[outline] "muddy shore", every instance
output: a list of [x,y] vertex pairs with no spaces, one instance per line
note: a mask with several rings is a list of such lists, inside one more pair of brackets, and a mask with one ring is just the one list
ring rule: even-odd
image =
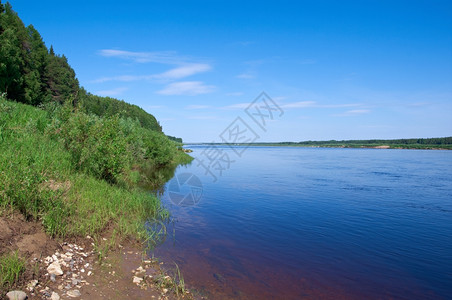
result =
[[27,221],[21,214],[15,213],[11,215],[0,216],[0,256],[15,250],[25,261],[25,270],[18,283],[13,286],[0,290],[0,299],[9,299],[7,293],[15,290],[24,292],[28,299],[181,299],[203,299],[199,297],[195,297],[185,287],[177,288],[177,281],[164,270],[162,263],[155,259],[148,259],[142,249],[142,245],[136,241],[130,240],[125,240],[113,247],[102,259],[97,244],[108,243],[108,234],[95,240],[90,236],[65,240],[52,239],[45,233],[41,224],[35,221]]

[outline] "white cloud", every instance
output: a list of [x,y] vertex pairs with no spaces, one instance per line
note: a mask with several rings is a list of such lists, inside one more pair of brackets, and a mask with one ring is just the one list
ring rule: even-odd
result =
[[289,103],[281,105],[282,108],[297,108],[314,107],[316,103],[317,102],[311,101],[299,101],[301,102],[297,102]]
[[97,94],[101,96],[116,96],[121,94],[128,89],[125,87],[118,87],[118,88],[107,90],[101,90],[96,92],[95,94]]
[[157,92],[158,94],[165,95],[191,95],[191,96],[195,95],[211,93],[216,88],[210,85],[206,85],[200,81],[185,81],[183,82],[177,82],[169,84],[163,89]]
[[326,108],[339,108],[352,107],[356,107],[364,105],[360,103],[347,103],[345,104],[328,104],[320,105],[317,107]]
[[211,70],[211,66],[207,64],[195,63],[191,64],[186,64],[179,67],[174,68],[167,71],[159,74],[149,75],[142,75],[138,76],[134,75],[124,75],[109,77],[104,77],[94,80],[93,83],[102,83],[110,81],[115,81],[128,82],[144,80],[152,80],[163,79],[172,80],[179,79],[193,75]]
[[127,51],[111,49],[104,49],[99,51],[99,55],[107,57],[115,57],[128,60],[131,60],[138,63],[147,63],[151,62],[169,64],[176,64],[183,63],[184,59],[176,55],[176,52],[172,51],[167,51],[145,52],[139,52]]
[[193,64],[189,64],[183,65],[179,67],[171,69],[163,73],[155,75],[154,77],[158,79],[178,79],[190,76],[198,73],[205,72],[211,70],[211,66],[207,64],[197,63],[191,63]]
[[355,110],[350,110],[345,112],[341,114],[336,114],[335,116],[345,117],[350,116],[355,116],[365,114],[367,114],[371,112],[369,109],[357,109]]

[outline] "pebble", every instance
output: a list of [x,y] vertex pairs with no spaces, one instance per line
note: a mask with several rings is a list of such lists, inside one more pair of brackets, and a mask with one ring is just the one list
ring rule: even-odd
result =
[[144,279],[139,277],[135,276],[133,278],[133,283],[138,284],[140,284],[143,280]]
[[51,296],[51,300],[60,300],[60,298],[59,294],[55,293],[57,292],[52,292]]
[[61,267],[58,261],[55,261],[49,265],[47,269],[48,273],[51,274],[59,275],[63,275],[63,270],[62,272]]
[[79,290],[71,290],[67,292],[67,295],[74,298],[79,297],[81,296],[81,292],[80,294]]
[[28,283],[27,288],[27,290],[32,291],[33,291],[37,284],[38,284],[38,280],[32,280]]
[[11,291],[6,294],[9,300],[25,300],[27,297],[26,293],[22,291]]

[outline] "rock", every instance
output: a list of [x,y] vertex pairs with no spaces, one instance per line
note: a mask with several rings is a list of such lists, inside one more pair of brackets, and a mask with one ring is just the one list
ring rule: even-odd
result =
[[87,276],[89,276],[93,273],[91,271],[88,271]]
[[56,280],[56,275],[54,274],[50,274],[50,280],[53,282],[57,281]]
[[62,275],[63,275],[63,270],[62,272],[61,267],[58,261],[55,261],[49,265],[47,269],[47,271],[49,274]]
[[80,294],[79,290],[71,290],[67,292],[67,295],[70,297],[77,298],[75,297],[79,297],[81,296],[81,292]]
[[27,297],[26,293],[22,291],[11,291],[6,294],[9,300],[25,300]]
[[168,289],[165,288],[161,291],[165,294],[168,292]]
[[143,280],[144,279],[139,277],[135,276],[133,278],[133,283],[138,284],[140,284]]
[[28,283],[27,288],[27,290],[32,291],[33,291],[37,284],[38,284],[38,280],[32,280]]
[[59,294],[55,293],[57,292],[52,292],[51,296],[51,300],[60,300],[60,298]]

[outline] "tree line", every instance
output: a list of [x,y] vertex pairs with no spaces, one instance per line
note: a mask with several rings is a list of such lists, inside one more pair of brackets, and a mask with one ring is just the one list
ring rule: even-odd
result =
[[[5,93],[8,99],[36,106],[45,105],[49,103],[63,104],[67,99],[71,99],[74,105],[81,103],[85,112],[99,116],[112,116],[117,114],[121,117],[137,120],[145,128],[162,132],[162,128],[156,118],[139,107],[114,98],[97,96],[88,92],[80,85],[75,72],[69,64],[66,56],[56,54],[52,46],[47,47],[38,31],[31,25],[25,26],[9,2],[2,4],[0,0],[0,93]],[[175,142],[181,139],[171,137]]]

